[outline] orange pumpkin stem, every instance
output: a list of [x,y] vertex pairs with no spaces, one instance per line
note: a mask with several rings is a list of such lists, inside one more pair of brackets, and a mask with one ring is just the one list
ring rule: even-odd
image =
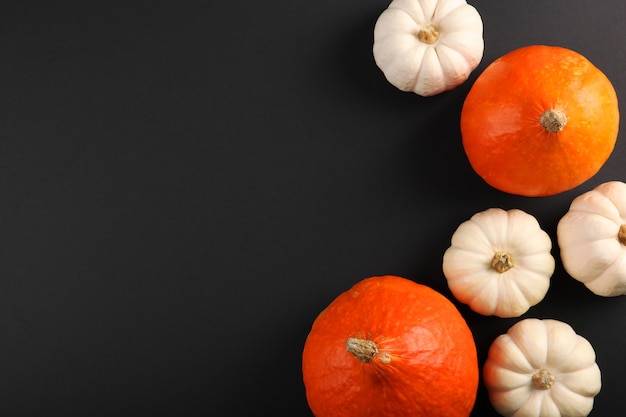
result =
[[618,238],[620,242],[624,245],[626,245],[626,224],[622,224],[620,227],[618,234]]
[[561,131],[565,126],[567,122],[567,118],[564,112],[558,109],[550,109],[545,111],[544,111],[540,117],[540,123],[543,128],[550,133],[557,133]]
[[426,25],[419,31],[417,36],[420,41],[427,44],[434,44],[439,37],[439,32],[437,28],[431,24]]
[[378,355],[381,362],[387,364],[391,362],[391,358],[389,354],[385,353],[379,353],[376,343],[370,340],[357,338],[349,338],[346,342],[346,347],[347,351],[356,357],[360,361],[364,363],[369,363]]
[[555,382],[556,378],[550,371],[546,369],[542,369],[533,375],[532,380],[535,388],[542,390],[547,390],[551,388]]

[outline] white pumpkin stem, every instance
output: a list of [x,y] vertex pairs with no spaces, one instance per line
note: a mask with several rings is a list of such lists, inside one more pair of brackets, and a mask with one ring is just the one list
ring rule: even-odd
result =
[[622,224],[618,232],[618,238],[620,242],[624,245],[626,245],[626,224]]
[[367,339],[353,338],[348,338],[346,342],[346,347],[347,351],[356,357],[360,361],[366,363],[370,362],[378,355],[381,362],[387,364],[391,362],[391,356],[387,353],[380,353],[375,342]]
[[496,252],[492,260],[491,265],[494,269],[500,273],[505,272],[514,267],[512,256],[509,252]]
[[439,37],[439,32],[437,28],[431,24],[427,24],[419,31],[417,36],[420,41],[427,44],[434,44]]
[[544,111],[540,117],[540,123],[543,128],[550,133],[557,133],[561,131],[566,126],[567,122],[567,118],[565,114],[562,110],[556,109],[551,109]]
[[542,369],[533,375],[532,380],[535,387],[540,390],[547,390],[551,388],[555,382],[556,378],[550,371],[546,369]]

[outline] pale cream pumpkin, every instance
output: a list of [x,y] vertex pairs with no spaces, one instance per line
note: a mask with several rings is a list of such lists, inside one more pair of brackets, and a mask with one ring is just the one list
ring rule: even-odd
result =
[[481,61],[484,49],[483,26],[481,17],[476,9],[464,0],[393,0],[378,18],[374,30],[373,52],[376,63],[390,83],[402,91],[413,92],[422,96],[431,96],[453,88],[464,82]]
[[594,399],[601,389],[601,373],[596,361],[596,353],[588,340],[577,334],[569,324],[553,319],[528,318],[517,322],[504,334],[497,337],[490,347],[483,369],[483,379],[492,405],[497,412],[506,417],[585,417],[593,410]]
[[555,260],[551,254],[552,244],[550,237],[540,226],[535,217],[519,209],[506,210],[499,208],[492,208],[477,213],[458,227],[451,238],[451,245],[445,252],[443,258],[443,271],[451,291],[457,300],[466,304],[477,313],[507,318],[520,316],[544,298],[550,286],[550,280],[555,268]]
[[573,200],[568,211],[560,220],[557,227],[557,237],[562,263],[569,275],[581,282],[594,293],[601,296],[616,296],[626,294],[626,183],[619,181],[610,181],[601,184],[592,190],[584,193]]

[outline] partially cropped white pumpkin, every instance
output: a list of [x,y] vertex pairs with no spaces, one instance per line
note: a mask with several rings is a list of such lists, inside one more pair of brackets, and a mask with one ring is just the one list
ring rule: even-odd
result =
[[626,183],[619,181],[611,181],[601,184],[592,190],[584,193],[573,200],[568,211],[560,220],[557,227],[557,236],[562,264],[569,275],[581,282],[594,293],[601,296],[616,296],[626,294]]
[[555,260],[551,254],[552,244],[550,237],[540,226],[535,217],[519,209],[506,210],[499,208],[492,208],[477,213],[459,226],[452,236],[451,245],[445,252],[443,258],[443,271],[451,291],[457,300],[468,305],[477,313],[505,318],[518,317],[544,298],[550,286],[550,280],[555,268]]
[[393,0],[378,18],[374,30],[373,52],[376,63],[390,83],[402,91],[413,92],[422,96],[431,96],[453,88],[463,83],[480,62],[484,52],[483,25],[481,17],[476,9],[464,0]]
[[577,334],[569,324],[553,319],[543,319],[529,318],[517,322],[504,334],[497,337],[490,347],[483,369],[483,378],[492,405],[497,412],[506,417],[585,417],[592,411],[595,397],[601,389],[601,373],[596,361],[596,354],[588,340]]

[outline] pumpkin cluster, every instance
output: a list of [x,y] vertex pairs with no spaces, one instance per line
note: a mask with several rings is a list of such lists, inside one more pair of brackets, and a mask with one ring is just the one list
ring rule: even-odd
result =
[[[468,305],[476,313],[504,318],[519,317],[543,299],[548,290],[555,267],[550,236],[540,227],[536,217],[517,209],[490,208],[461,223],[452,236],[450,247],[444,252],[442,266],[449,288],[457,300]],[[601,390],[601,374],[596,362],[595,351],[588,341],[575,333],[570,325],[553,319],[540,320],[527,318],[513,325],[506,334],[498,337],[491,346],[483,370],[484,381],[492,406],[503,416],[530,416],[585,417],[592,411],[594,398]],[[597,296],[608,297],[626,295],[626,182],[608,181],[576,197],[557,224],[557,242],[562,265],[569,275],[582,283]]]
[[[455,304],[434,289],[402,277],[389,275],[368,277],[334,299],[315,319],[302,351],[302,371],[308,404],[316,417],[468,417],[474,408],[480,376],[476,346],[472,332]],[[559,46],[531,45],[515,49],[492,62],[475,80],[464,101],[460,117],[461,142],[471,167],[488,185],[502,192],[529,197],[551,196],[573,189],[593,177],[611,156],[618,136],[619,114],[617,95],[607,76],[580,53]],[[480,315],[517,319],[545,298],[556,266],[551,239],[535,217],[519,209],[491,208],[475,214],[457,227],[442,258],[443,275],[454,298]],[[601,388],[601,374],[592,344],[566,323],[555,319],[526,318],[517,322],[491,343],[481,374],[493,408],[504,417],[587,417]],[[427,98],[463,84],[482,60],[484,48],[482,16],[464,0],[392,0],[375,23],[373,49],[374,61],[392,86]],[[626,183],[612,180],[576,197],[556,227],[561,262],[567,273],[599,297],[626,295]]]
[[[613,152],[618,135],[619,121],[618,98],[613,85],[604,73],[580,53],[560,46],[530,45],[508,52],[491,63],[476,79],[463,103],[460,124],[463,147],[471,167],[490,186],[506,193],[532,197],[554,195],[573,189],[593,177],[602,167]],[[466,81],[482,60],[484,50],[483,23],[478,11],[464,0],[393,0],[379,17],[374,28],[373,56],[377,65],[391,84],[401,90],[428,97],[453,89]]]

